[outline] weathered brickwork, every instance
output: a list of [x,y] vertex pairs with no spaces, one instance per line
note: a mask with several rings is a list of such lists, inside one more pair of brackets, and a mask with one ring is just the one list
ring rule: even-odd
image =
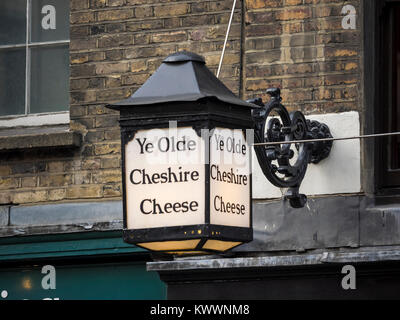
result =
[[290,109],[295,108],[307,113],[323,113],[356,110],[360,110],[360,85],[361,77],[360,73],[361,41],[361,16],[357,15],[357,30],[343,29],[342,22],[344,15],[340,13],[345,5],[352,4],[360,14],[360,1],[316,0],[246,0],[245,77],[245,89],[247,98],[262,96],[266,99],[265,88],[276,86],[282,88],[283,103]]
[[[232,0],[214,1],[162,0],[71,0],[70,31],[70,128],[81,133],[84,138],[81,149],[65,153],[61,151],[46,153],[31,152],[8,155],[0,158],[0,204],[25,204],[112,198],[121,198],[120,139],[118,121],[119,113],[104,108],[105,104],[126,98],[142,85],[158,67],[166,56],[179,50],[189,50],[205,56],[208,67],[213,71],[217,69],[232,4]],[[334,112],[359,109],[361,40],[359,21],[356,30],[343,30],[341,10],[344,5],[349,3],[359,8],[359,0],[349,1],[327,0],[248,0],[239,2],[236,9],[220,78],[233,91],[244,98],[262,96],[266,101],[265,90],[271,86],[281,86],[285,105],[299,108],[307,113],[324,112]]]

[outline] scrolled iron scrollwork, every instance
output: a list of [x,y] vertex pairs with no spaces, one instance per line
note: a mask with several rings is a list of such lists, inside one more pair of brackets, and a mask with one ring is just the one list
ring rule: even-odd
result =
[[[258,161],[263,172],[267,179],[275,186],[281,188],[288,188],[284,198],[290,201],[290,205],[295,208],[303,208],[308,198],[303,194],[299,194],[299,189],[306,172],[309,163],[317,164],[328,156],[332,147],[332,141],[314,141],[312,142],[300,142],[294,144],[296,150],[293,150],[292,144],[256,145],[254,147]],[[308,140],[326,138],[332,138],[330,131],[328,126],[317,121],[306,120],[304,116],[300,111],[296,111],[289,113],[281,103],[280,88],[271,88],[266,91],[271,97],[270,101],[265,105],[260,98],[247,101],[262,107],[252,111],[252,115],[254,122],[254,143],[280,142],[302,140]]]

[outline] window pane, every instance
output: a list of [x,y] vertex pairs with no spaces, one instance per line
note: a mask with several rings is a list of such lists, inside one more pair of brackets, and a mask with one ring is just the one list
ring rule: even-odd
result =
[[[400,42],[400,20],[400,7],[394,7],[393,31],[392,46],[393,49],[392,56],[392,106],[391,110],[390,125],[389,125],[391,132],[396,132],[400,130]],[[391,146],[390,150],[391,156],[390,155],[391,160],[390,169],[400,169],[400,136],[395,136],[390,138],[391,142]]]
[[13,44],[21,44],[26,43],[26,0],[0,0],[0,45]]
[[31,99],[30,109],[30,113],[54,112],[68,110],[69,102],[69,53],[68,46],[53,46],[49,47],[31,48],[31,91],[30,95]]
[[0,50],[0,116],[23,114],[25,113],[25,75],[26,51],[24,47],[20,49],[6,49]]
[[39,42],[61,40],[69,40],[69,0],[34,0],[32,3],[31,42]]

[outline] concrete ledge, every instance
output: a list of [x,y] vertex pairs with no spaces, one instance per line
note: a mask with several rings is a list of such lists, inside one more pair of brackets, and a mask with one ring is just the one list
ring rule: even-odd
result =
[[368,248],[350,250],[346,252],[333,251],[325,251],[317,253],[296,254],[288,255],[268,255],[257,257],[242,257],[232,258],[202,257],[187,259],[177,259],[174,261],[169,261],[147,262],[147,271],[169,272],[173,271],[210,270],[254,268],[292,267],[329,264],[360,263],[394,261],[400,261],[400,247],[395,248]]
[[376,206],[367,207],[360,216],[360,245],[364,246],[381,245],[393,245],[400,244],[400,206],[397,204],[390,204],[392,205]]
[[73,148],[81,146],[81,135],[76,132],[69,131],[69,126],[56,126],[54,127],[24,128],[9,129],[0,131],[0,152],[4,152],[23,149],[54,148]]
[[238,247],[234,249],[235,252],[274,251],[284,251],[293,250],[302,251],[312,249],[319,249],[339,247],[354,247],[359,245],[359,224],[360,196],[330,196],[318,198],[309,197],[306,206],[300,209],[291,208],[288,201],[253,201],[253,218],[254,240],[247,244]]
[[104,202],[94,202],[68,203],[28,206],[15,206],[7,207],[7,215],[4,219],[8,223],[2,224],[2,212],[0,208],[0,237],[5,237],[19,235],[53,234],[89,231],[98,231],[121,230],[123,226],[122,218],[123,218],[122,201],[106,201]]
[[9,223],[9,206],[0,206],[0,227],[7,226]]
[[55,225],[100,222],[109,222],[115,220],[122,221],[122,201],[107,201],[105,202],[94,202],[72,203],[51,204],[47,205],[27,206],[15,206],[10,208],[10,226],[32,226]]

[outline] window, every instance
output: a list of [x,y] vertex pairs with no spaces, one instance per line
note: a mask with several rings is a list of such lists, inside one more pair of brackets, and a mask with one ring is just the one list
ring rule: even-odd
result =
[[[381,109],[376,111],[382,113],[381,124],[380,128],[381,132],[395,132],[400,131],[400,1],[392,1],[383,8],[381,18],[381,34],[380,38],[381,58],[382,56],[380,74],[381,80],[379,86],[380,95],[382,104]],[[381,157],[380,161],[381,171],[381,188],[400,188],[400,136],[392,136],[381,140]]]
[[0,117],[11,116],[21,116],[33,114],[67,111],[69,103],[69,0],[0,0]]

